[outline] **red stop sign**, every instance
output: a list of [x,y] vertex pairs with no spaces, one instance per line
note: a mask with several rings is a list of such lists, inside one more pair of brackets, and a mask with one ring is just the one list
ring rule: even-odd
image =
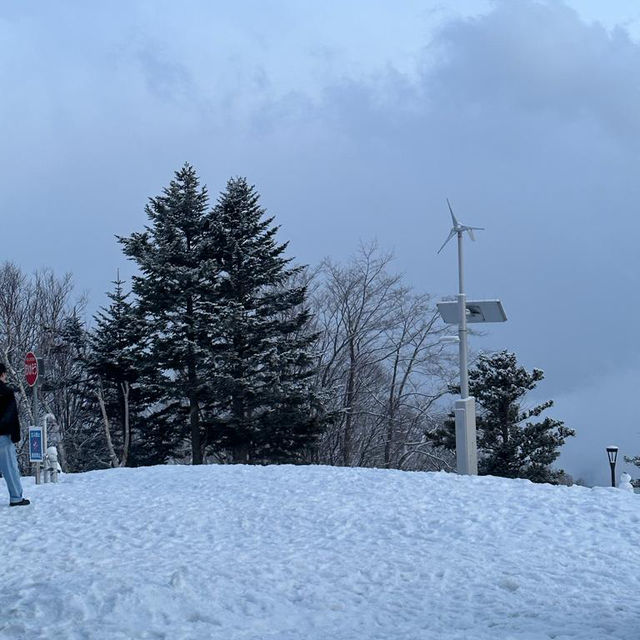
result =
[[25,377],[28,385],[31,386],[35,385],[38,377],[38,365],[36,355],[32,352],[28,352],[25,357],[25,361],[24,365],[25,371]]

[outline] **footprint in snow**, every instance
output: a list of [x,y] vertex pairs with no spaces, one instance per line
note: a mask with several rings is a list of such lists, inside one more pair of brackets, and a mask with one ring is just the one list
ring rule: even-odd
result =
[[185,585],[184,570],[180,569],[176,569],[173,573],[170,578],[169,582],[171,587],[175,589],[182,589]]
[[517,591],[520,587],[517,581],[512,578],[505,577],[499,581],[498,585],[502,588],[509,591],[513,592]]

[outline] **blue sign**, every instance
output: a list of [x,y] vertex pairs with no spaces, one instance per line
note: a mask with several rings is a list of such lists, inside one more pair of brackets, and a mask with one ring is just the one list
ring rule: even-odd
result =
[[43,446],[42,427],[30,426],[29,429],[29,458],[31,462],[42,462],[44,457]]

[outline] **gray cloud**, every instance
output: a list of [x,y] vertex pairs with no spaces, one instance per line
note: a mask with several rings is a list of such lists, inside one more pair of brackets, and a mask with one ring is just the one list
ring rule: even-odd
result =
[[640,51],[623,27],[608,31],[599,23],[585,24],[574,10],[560,3],[510,3],[502,0],[495,11],[476,19],[451,23],[442,31],[440,40],[445,53],[445,61],[436,74],[436,87],[441,88],[443,99],[465,105],[471,110],[499,104],[502,110],[555,117],[568,124],[591,118],[621,137],[623,143],[636,145],[640,116],[634,105],[640,97]]
[[[502,296],[511,318],[507,325],[492,328],[489,337],[475,341],[478,348],[513,348],[528,366],[541,366],[548,374],[538,396],[559,395],[555,414],[572,421],[579,434],[564,457],[588,481],[602,476],[587,470],[602,468],[603,434],[619,434],[631,453],[640,441],[631,428],[629,410],[616,399],[613,379],[638,377],[638,349],[633,321],[639,311],[637,298],[628,294],[636,288],[639,263],[636,247],[639,225],[633,208],[639,196],[636,176],[639,48],[622,29],[606,30],[601,25],[584,23],[576,12],[559,3],[500,3],[486,16],[450,22],[430,44],[429,56],[437,52],[441,62],[428,65],[416,84],[392,70],[367,83],[347,81],[327,89],[322,102],[295,123],[303,146],[310,120],[331,132],[324,144],[313,145],[315,159],[301,184],[304,191],[328,175],[319,165],[340,167],[345,171],[315,203],[341,220],[338,235],[373,234],[395,246],[401,262],[416,285],[445,293],[455,286],[454,254],[436,259],[435,250],[447,230],[443,197],[451,196],[462,220],[488,227],[476,246],[468,246],[468,291],[479,297]],[[333,244],[344,251],[340,237]]]

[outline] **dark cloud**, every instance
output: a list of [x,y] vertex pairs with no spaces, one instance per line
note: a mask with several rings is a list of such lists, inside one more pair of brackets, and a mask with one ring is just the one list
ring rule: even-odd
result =
[[635,291],[640,262],[636,246],[640,227],[634,208],[639,199],[637,174],[639,48],[622,29],[607,30],[598,24],[587,24],[573,10],[559,3],[503,3],[488,15],[448,23],[431,42],[427,54],[440,62],[427,65],[417,82],[390,70],[368,82],[344,81],[326,89],[322,102],[287,123],[298,131],[298,145],[311,147],[316,128],[331,132],[313,144],[313,159],[306,157],[307,174],[299,181],[301,207],[305,192],[319,190],[316,206],[341,224],[334,231],[333,250],[343,251],[354,235],[374,235],[393,246],[415,285],[446,294],[455,288],[455,251],[436,258],[435,251],[448,230],[444,198],[451,197],[462,220],[487,227],[476,245],[467,245],[468,292],[477,297],[502,297],[510,318],[508,325],[491,327],[489,337],[474,340],[476,348],[509,348],[515,350],[526,365],[544,368],[548,377],[539,390],[540,397],[557,396],[556,416],[565,410],[579,433],[564,459],[588,480],[606,480],[606,465],[602,464],[604,440],[615,434],[629,453],[640,448],[640,441],[630,424],[630,408],[615,398],[616,383],[628,389],[631,370],[637,379],[639,354],[634,319],[640,311]]
[[440,98],[467,107],[470,112],[500,105],[500,111],[527,113],[557,118],[565,124],[592,118],[602,126],[623,137],[621,142],[637,148],[640,114],[634,106],[640,98],[640,51],[625,29],[606,30],[600,23],[586,24],[581,20],[576,11],[558,2],[537,2],[515,3],[502,1],[496,4],[496,10],[480,18],[449,23],[442,31],[439,39],[444,52],[444,62],[434,75],[436,81],[430,86],[442,92]]

